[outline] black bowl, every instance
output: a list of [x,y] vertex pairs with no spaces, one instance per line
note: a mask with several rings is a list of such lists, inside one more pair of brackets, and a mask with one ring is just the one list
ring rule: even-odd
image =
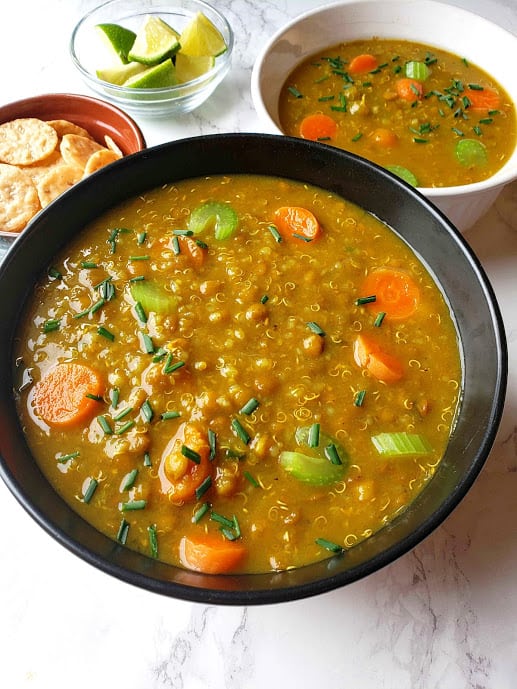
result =
[[[1,351],[0,368],[0,468],[3,479],[24,508],[53,537],[83,559],[115,577],[145,589],[173,597],[209,604],[257,604],[299,599],[340,587],[374,572],[413,548],[444,520],[467,493],[490,452],[501,417],[507,381],[507,358],[505,334],[498,305],[483,269],[461,235],[439,211],[417,191],[389,173],[366,160],[323,144],[273,135],[233,134],[191,138],[151,148],[120,160],[77,185],[45,209],[15,242],[0,268],[0,291],[5,295],[0,304]],[[151,188],[180,179],[222,173],[251,173],[281,176],[303,181],[333,191],[367,210],[391,226],[413,248],[435,276],[456,319],[464,366],[463,395],[458,420],[444,457],[433,479],[407,510],[387,527],[342,555],[296,570],[267,574],[226,576],[204,575],[166,565],[122,547],[87,524],[56,493],[39,470],[28,447],[18,419],[13,398],[14,375],[13,344],[19,313],[33,286],[59,249],[87,223],[110,207]]]

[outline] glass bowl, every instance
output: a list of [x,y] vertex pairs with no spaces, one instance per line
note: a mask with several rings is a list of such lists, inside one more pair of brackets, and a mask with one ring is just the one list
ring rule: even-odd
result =
[[[88,86],[98,94],[110,100],[127,111],[144,116],[162,116],[189,112],[201,105],[213,92],[228,72],[231,64],[234,38],[232,29],[223,15],[214,8],[201,0],[175,0],[171,5],[155,0],[111,0],[86,13],[76,25],[72,33],[70,44],[70,52],[73,63]],[[133,88],[111,84],[96,77],[96,70],[103,67],[99,38],[95,26],[101,23],[115,23],[137,32],[147,15],[157,15],[179,33],[197,12],[203,13],[215,26],[225,39],[227,50],[216,58],[212,69],[193,80],[165,88]]]

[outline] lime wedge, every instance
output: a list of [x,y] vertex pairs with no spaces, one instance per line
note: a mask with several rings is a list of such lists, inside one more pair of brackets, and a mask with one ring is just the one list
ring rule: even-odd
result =
[[159,88],[163,88],[173,86],[177,84],[177,80],[174,66],[170,58],[157,65],[145,69],[141,72],[127,79],[122,85],[126,87],[142,89]]
[[111,23],[101,23],[95,27],[105,44],[122,63],[128,63],[128,54],[136,38],[136,34],[132,31],[120,25]]
[[201,76],[213,68],[216,59],[212,56],[206,56],[194,57],[189,55],[185,55],[180,51],[176,56],[175,60],[176,74],[179,83],[185,83]]
[[216,57],[227,51],[227,46],[223,36],[214,24],[202,13],[198,12],[184,28],[179,38],[182,54],[194,57],[209,56]]
[[129,78],[141,73],[147,69],[145,65],[137,62],[130,62],[119,66],[108,67],[96,70],[96,76],[100,79],[109,83],[117,85],[123,85]]
[[178,39],[180,35],[163,20],[155,15],[148,15],[137,33],[135,40],[131,49],[128,54],[129,60],[139,62],[151,66],[159,63],[172,55],[179,50],[180,46]]

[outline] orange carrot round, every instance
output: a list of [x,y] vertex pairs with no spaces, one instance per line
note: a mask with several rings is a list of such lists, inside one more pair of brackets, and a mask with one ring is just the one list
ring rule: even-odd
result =
[[322,113],[315,113],[305,117],[302,121],[299,128],[299,133],[302,138],[315,141],[334,137],[337,130],[337,124],[334,119],[329,116]]
[[399,78],[396,83],[396,91],[398,96],[404,100],[411,103],[421,99],[423,94],[423,87],[420,81],[410,78]]
[[378,312],[385,312],[388,319],[404,319],[410,317],[416,310],[420,302],[420,290],[414,279],[405,272],[389,268],[380,268],[369,273],[363,282],[361,289],[364,296],[375,296],[375,301],[368,304],[368,308],[372,309]]
[[[181,504],[195,498],[196,491],[211,473],[211,463],[209,458],[210,450],[207,438],[196,425],[189,423],[183,423],[167,445],[163,453],[158,472],[163,492],[169,496],[172,503]],[[195,462],[186,455],[184,447],[198,455]]]
[[291,240],[301,243],[305,243],[313,241],[319,238],[321,234],[321,227],[315,215],[309,210],[303,207],[291,206],[279,207],[274,213],[275,223],[282,237],[287,240]]
[[397,358],[389,353],[385,352],[377,342],[363,335],[358,335],[354,343],[354,359],[357,365],[366,370],[377,379],[386,383],[393,383],[401,379],[404,374],[403,366]]
[[377,145],[383,148],[390,148],[397,144],[398,139],[397,135],[391,130],[386,128],[377,128],[372,132],[371,137],[372,141]]
[[353,75],[358,74],[363,74],[372,71],[378,67],[379,63],[376,57],[370,54],[361,54],[354,57],[350,62],[348,66],[348,72]]
[[240,541],[231,541],[226,539],[221,535],[213,533],[200,533],[183,537],[180,542],[179,551],[180,560],[183,566],[189,569],[207,574],[224,574],[235,570],[247,556],[247,547]]
[[501,103],[500,95],[493,89],[486,87],[482,89],[476,89],[468,88],[465,94],[470,101],[469,110],[480,111],[496,110],[500,107]]
[[91,419],[99,409],[99,402],[88,395],[95,397],[101,397],[105,388],[102,378],[98,372],[88,365],[72,362],[59,364],[45,374],[41,380],[34,385],[31,395],[31,403],[35,414],[50,426],[64,428],[76,426]]
[[188,262],[193,268],[198,269],[202,267],[205,261],[206,255],[206,249],[203,249],[192,237],[183,236],[178,237],[180,249],[182,255],[187,257]]

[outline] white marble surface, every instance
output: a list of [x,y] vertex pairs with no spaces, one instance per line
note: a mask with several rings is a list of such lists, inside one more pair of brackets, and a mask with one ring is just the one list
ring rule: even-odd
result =
[[[127,689],[264,689],[269,686],[296,689],[516,689],[517,680],[517,188],[508,186],[494,206],[466,235],[492,281],[503,312],[509,347],[509,386],[504,418],[491,456],[471,491],[446,522],[418,547],[378,573],[345,588],[304,601],[254,608],[205,606],[167,599],[118,582],[69,554],[33,523],[0,481],[0,687],[7,689],[83,689],[117,687]],[[67,53],[69,30],[78,16],[95,2],[72,0],[2,0],[0,7],[0,102],[52,91],[88,92],[71,67]],[[149,145],[189,135],[225,131],[259,131],[261,127],[251,105],[249,82],[252,63],[264,40],[290,17],[321,3],[316,0],[217,0],[216,5],[225,10],[237,34],[233,71],[209,102],[198,111],[174,120],[158,122],[139,120]],[[467,7],[517,33],[517,0],[455,0],[451,4]]]

